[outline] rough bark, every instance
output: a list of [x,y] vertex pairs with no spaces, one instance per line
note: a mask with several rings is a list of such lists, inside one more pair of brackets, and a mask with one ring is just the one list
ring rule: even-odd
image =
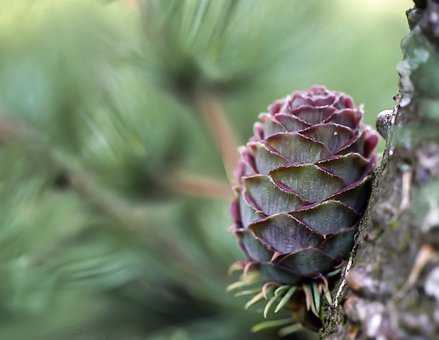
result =
[[378,123],[380,131],[387,137],[387,144],[381,165],[376,174],[373,192],[367,215],[362,225],[352,257],[352,264],[335,290],[334,295],[338,295],[338,305],[327,306],[323,337],[330,339],[439,339],[439,123],[439,0],[417,0],[413,9],[406,11],[411,31],[404,39],[402,45],[404,58],[397,68],[400,74],[400,89],[394,110],[381,115]]

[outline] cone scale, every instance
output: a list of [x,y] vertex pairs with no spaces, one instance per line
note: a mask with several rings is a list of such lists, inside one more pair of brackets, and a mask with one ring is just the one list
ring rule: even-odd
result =
[[363,113],[361,107],[356,106],[351,98],[344,93],[331,91],[322,86],[315,86],[307,90],[295,92],[291,95],[276,101],[269,107],[267,113],[262,113],[254,126],[254,134],[246,145],[240,148],[240,162],[236,170],[237,184],[231,210],[233,222],[232,229],[246,257],[243,265],[257,269],[263,283],[275,283],[279,285],[297,285],[317,279],[334,270],[347,259],[352,249],[355,234],[368,202],[371,188],[371,175],[376,165],[375,149],[378,142],[378,135],[362,122]]

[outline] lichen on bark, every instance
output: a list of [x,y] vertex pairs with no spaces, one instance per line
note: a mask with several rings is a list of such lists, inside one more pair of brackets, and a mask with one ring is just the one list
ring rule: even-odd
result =
[[377,171],[369,208],[359,233],[353,255],[353,263],[339,285],[345,285],[342,303],[336,308],[328,306],[325,315],[325,326],[322,332],[323,337],[333,339],[436,339],[439,334],[439,168],[439,0],[417,0],[413,9],[407,10],[410,32],[402,41],[403,61],[399,64],[400,84],[393,116],[385,120],[391,122],[381,166]]

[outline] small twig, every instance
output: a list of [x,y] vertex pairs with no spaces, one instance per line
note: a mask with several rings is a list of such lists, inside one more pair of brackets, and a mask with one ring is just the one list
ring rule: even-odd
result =
[[412,177],[412,170],[408,170],[403,173],[402,178],[402,197],[400,205],[400,212],[407,210],[410,206],[410,196]]
[[195,96],[194,101],[195,106],[200,113],[206,125],[214,139],[216,145],[221,154],[229,182],[233,185],[235,184],[233,173],[235,167],[238,162],[239,156],[237,150],[237,140],[235,132],[227,118],[222,104],[218,97],[207,91],[198,91]]
[[417,255],[413,267],[407,280],[401,289],[397,294],[397,298],[401,298],[415,285],[419,278],[423,270],[427,264],[433,261],[437,261],[439,257],[438,253],[434,249],[431,245],[426,244],[422,246]]
[[135,8],[138,6],[138,0],[126,0],[127,4],[129,7],[134,9]]
[[14,137],[16,134],[17,126],[14,124],[6,120],[2,119],[0,121],[0,143],[3,143],[8,142],[9,139]]
[[232,192],[227,182],[204,176],[198,175],[191,175],[179,173],[174,173],[166,183],[168,187],[175,192],[192,196],[204,198],[219,199],[230,200]]

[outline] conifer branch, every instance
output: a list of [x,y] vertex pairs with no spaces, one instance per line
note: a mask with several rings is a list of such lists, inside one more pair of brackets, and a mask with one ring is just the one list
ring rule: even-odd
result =
[[27,124],[2,116],[0,119],[0,140],[4,143],[17,143],[23,146],[23,150],[27,152],[37,153],[40,159],[44,159],[48,163],[48,167],[56,169],[67,175],[69,187],[95,207],[99,211],[121,222],[124,227],[133,231],[143,227],[147,224],[148,218],[148,214],[142,206],[135,205],[122,199],[103,187],[99,186],[93,176],[69,160],[69,158],[44,141],[44,140],[37,130]]

